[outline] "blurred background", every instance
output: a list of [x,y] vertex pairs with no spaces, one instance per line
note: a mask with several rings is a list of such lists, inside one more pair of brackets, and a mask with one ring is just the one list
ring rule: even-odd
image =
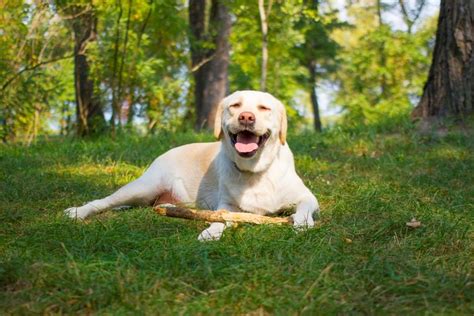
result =
[[420,99],[432,59],[440,1],[430,0],[287,0],[178,0],[30,1],[2,0],[0,5],[0,137],[3,142],[34,142],[39,136],[68,135],[82,136],[126,133],[154,134],[161,130],[180,131],[205,129],[212,125],[216,105],[223,96],[235,90],[250,89],[267,91],[283,101],[287,108],[292,129],[297,131],[326,129],[336,125],[352,126],[369,125],[395,126],[407,118]]

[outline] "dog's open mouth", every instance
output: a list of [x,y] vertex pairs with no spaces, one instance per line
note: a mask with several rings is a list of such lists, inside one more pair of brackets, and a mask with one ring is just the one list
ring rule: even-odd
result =
[[234,134],[229,131],[229,134],[232,144],[237,152],[240,156],[248,158],[254,156],[259,149],[259,148],[263,147],[270,136],[270,131],[267,131],[264,135],[259,136],[250,131],[245,130]]

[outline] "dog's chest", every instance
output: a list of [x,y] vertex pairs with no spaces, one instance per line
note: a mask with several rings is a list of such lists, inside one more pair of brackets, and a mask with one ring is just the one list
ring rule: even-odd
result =
[[278,195],[278,184],[268,178],[254,179],[249,180],[244,178],[233,180],[228,182],[227,186],[227,193],[231,199],[232,204],[239,207],[241,210],[257,214],[265,214],[277,212],[281,207],[280,199]]

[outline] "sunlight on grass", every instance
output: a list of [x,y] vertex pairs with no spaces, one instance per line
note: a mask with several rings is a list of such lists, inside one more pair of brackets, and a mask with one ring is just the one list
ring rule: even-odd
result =
[[115,186],[122,186],[134,180],[144,172],[145,168],[136,166],[125,162],[116,162],[118,163],[112,162],[102,164],[94,163],[78,164],[71,166],[62,166],[57,168],[53,168],[53,172],[66,177],[78,177],[89,178],[91,181],[104,184],[111,184]]
[[[472,138],[457,135],[447,143],[443,139],[419,137],[408,132],[388,135],[368,133],[351,134],[335,131],[318,137],[290,135],[289,142],[294,152],[297,171],[319,200],[322,210],[317,228],[298,234],[288,227],[241,225],[226,231],[221,242],[201,243],[195,239],[206,223],[159,217],[149,208],[138,208],[117,212],[106,212],[81,222],[70,221],[61,215],[64,208],[107,195],[140,175],[156,156],[177,145],[211,137],[205,135],[177,134],[139,139],[125,137],[116,141],[41,143],[26,150],[20,147],[4,147],[0,161],[0,176],[8,181],[0,183],[0,309],[8,314],[55,313],[156,313],[167,314],[248,313],[254,311],[282,314],[316,314],[323,310],[330,314],[362,313],[367,314],[434,313],[473,314],[474,181],[472,172],[474,165]],[[414,229],[405,225],[414,217],[421,222],[421,227]]]
[[430,156],[429,154],[429,158],[434,159],[460,160],[465,160],[472,159],[472,152],[470,152],[464,148],[460,148],[452,145],[445,144],[444,146],[441,146],[432,150]]

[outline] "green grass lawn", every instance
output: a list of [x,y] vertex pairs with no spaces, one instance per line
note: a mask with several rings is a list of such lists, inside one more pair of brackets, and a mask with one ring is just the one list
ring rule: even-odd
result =
[[[107,195],[140,175],[154,158],[172,147],[191,142],[211,140],[209,135],[177,134],[170,133],[144,138],[125,136],[115,141],[104,139],[97,141],[57,140],[43,141],[28,148],[20,146],[0,146],[0,314],[61,313],[146,314],[238,314],[243,313],[300,314],[474,314],[474,137],[453,133],[444,137],[420,136],[411,129],[383,135],[368,131],[294,135],[288,139],[295,156],[297,169],[307,185],[318,197],[322,211],[317,227],[301,234],[288,227],[242,225],[227,230],[219,242],[199,243],[196,238],[206,223],[159,217],[149,208],[139,208],[123,211],[110,211],[81,222],[65,219],[62,209]],[[423,224],[417,229],[407,227],[405,223],[414,217]]]

